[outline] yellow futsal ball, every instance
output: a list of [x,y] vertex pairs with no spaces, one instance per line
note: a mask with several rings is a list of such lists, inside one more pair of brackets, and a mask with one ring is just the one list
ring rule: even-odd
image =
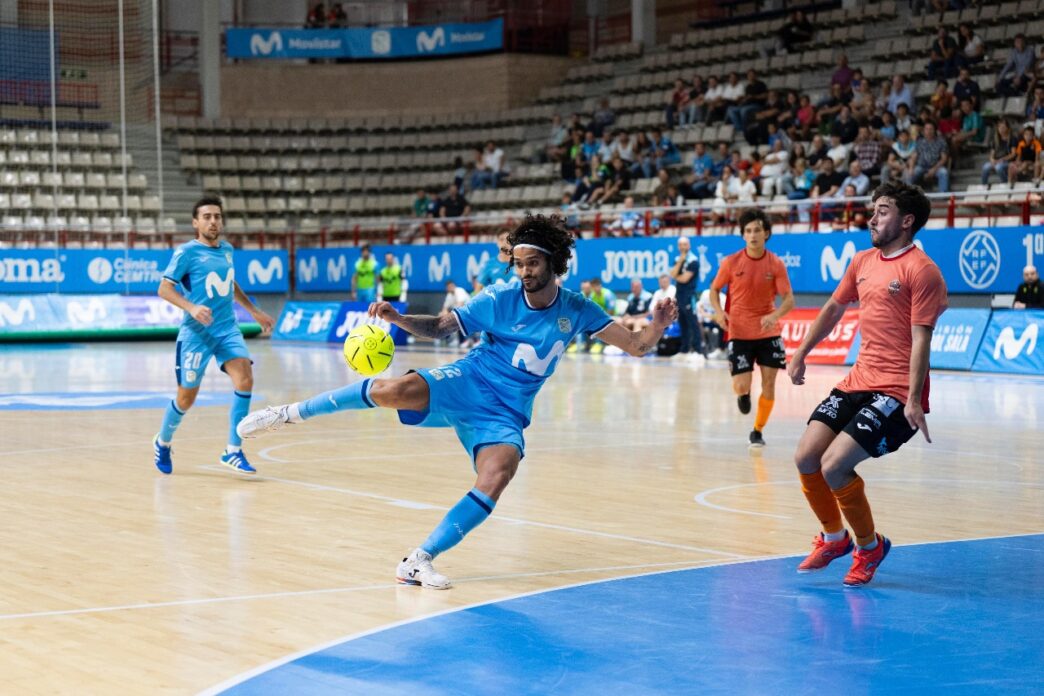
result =
[[347,363],[353,370],[364,376],[373,376],[385,370],[390,364],[393,358],[395,347],[391,336],[378,326],[371,324],[366,324],[357,327],[348,334],[344,344],[344,356]]

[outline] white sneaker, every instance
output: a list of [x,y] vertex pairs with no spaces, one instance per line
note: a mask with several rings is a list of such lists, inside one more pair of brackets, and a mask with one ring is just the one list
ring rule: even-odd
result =
[[288,411],[290,405],[280,405],[253,412],[244,417],[237,425],[236,430],[240,437],[246,439],[254,438],[267,432],[274,431],[279,429],[290,423]]
[[719,348],[710,353],[709,358],[715,360],[722,360],[727,358],[727,352],[720,348]]
[[688,361],[691,367],[701,367],[705,365],[706,361],[705,357],[701,353],[693,352],[688,355]]
[[440,574],[433,568],[431,555],[417,547],[397,566],[396,578],[399,583],[411,585],[419,585],[425,588],[443,590],[448,589],[452,586],[450,580],[445,576]]

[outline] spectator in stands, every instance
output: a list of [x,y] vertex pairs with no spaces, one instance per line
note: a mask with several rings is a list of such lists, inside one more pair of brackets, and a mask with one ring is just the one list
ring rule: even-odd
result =
[[945,26],[938,26],[935,39],[931,42],[929,61],[926,68],[926,73],[929,79],[949,78],[955,76],[957,71],[957,63],[958,47],[957,42],[948,32]]
[[827,159],[832,160],[835,170],[840,172],[844,170],[848,162],[850,154],[850,146],[842,143],[839,135],[830,135],[830,141],[831,145],[827,152]]
[[681,162],[681,155],[673,141],[658,128],[653,128],[649,141],[649,146],[642,160],[641,165],[645,178],[650,178],[659,170]]
[[1029,88],[1030,90],[1044,78],[1044,44],[1042,44],[1039,49],[1039,55],[1031,75]]
[[731,212],[726,206],[736,202],[738,197],[738,180],[733,174],[732,166],[726,165],[722,170],[721,176],[715,186],[714,199],[712,206],[712,213],[717,223],[721,224],[726,218],[731,216]]
[[974,30],[970,23],[964,22],[958,26],[958,47],[957,62],[960,67],[964,67],[984,62],[986,47],[982,39]]
[[308,14],[306,20],[305,28],[309,29],[324,28],[326,24],[326,13],[324,3],[320,2],[315,4]]
[[981,183],[985,185],[989,183],[990,174],[995,171],[1001,183],[1007,181],[1007,174],[1010,163],[1014,157],[1019,141],[1006,118],[997,121],[991,145],[989,160],[982,165]]
[[1015,182],[1037,176],[1038,161],[1041,150],[1041,142],[1036,138],[1033,126],[1027,125],[1023,129],[1021,138],[1015,148],[1011,164],[1008,169],[1008,183],[1013,186]]
[[672,90],[668,95],[667,103],[665,109],[665,119],[667,128],[672,129],[677,125],[683,125],[688,122],[689,114],[689,90],[685,83],[680,77],[674,80],[674,86]]
[[852,196],[866,196],[870,188],[870,179],[862,170],[860,163],[857,159],[849,164],[849,174],[842,182],[841,189],[843,197],[850,197],[850,195],[844,191],[849,187],[853,188]]
[[835,170],[834,161],[828,157],[823,160],[822,171],[816,178],[811,193],[810,198],[823,204],[821,208],[821,219],[827,220],[831,218],[833,206],[824,203],[837,196],[845,178],[844,174]]
[[859,164],[860,170],[866,177],[874,177],[880,173],[882,146],[881,137],[864,124],[858,128],[857,136],[853,144],[852,154],[855,158],[855,162]]
[[932,118],[938,119],[943,110],[948,109],[952,109],[955,105],[955,101],[954,94],[948,90],[948,82],[944,78],[937,81],[934,91],[929,100]]
[[887,112],[896,113],[889,108],[892,85],[891,80],[885,79],[880,83],[879,92],[875,101],[875,111],[879,113]]
[[652,195],[653,205],[657,205],[655,202],[667,197],[669,188],[671,188],[671,184],[670,175],[667,169],[661,167],[656,174],[657,184],[653,191]]
[[1040,137],[1044,126],[1044,85],[1038,85],[1033,88],[1033,100],[1027,100],[1027,104],[1025,112],[1026,125],[1033,125],[1036,136]]
[[797,157],[789,175],[784,176],[782,184],[784,192],[789,200],[799,200],[808,198],[815,183],[816,173],[807,166],[807,161],[803,158]]
[[626,298],[627,306],[622,315],[614,318],[615,321],[631,331],[639,331],[645,328],[650,322],[649,316],[652,305],[653,294],[643,288],[642,281],[636,278],[631,280],[630,287],[630,293]]
[[967,97],[972,99],[973,106],[977,112],[980,107],[981,92],[980,87],[977,82],[972,79],[970,71],[968,67],[961,67],[958,74],[958,78],[954,85],[953,92],[954,96],[958,101]]
[[964,97],[960,103],[961,125],[959,131],[951,136],[950,142],[953,159],[956,162],[961,152],[968,143],[979,145],[984,141],[985,131],[983,120],[980,114],[974,109],[971,97]]
[[743,211],[754,203],[757,196],[757,189],[756,184],[748,169],[740,169],[738,175],[738,182],[736,186],[736,204],[748,204],[743,207],[738,208],[734,211],[735,217],[741,215]]
[[1005,64],[997,75],[996,89],[998,93],[1007,96],[1025,95],[1032,77],[1035,60],[1033,49],[1027,45],[1025,34],[1020,33],[1015,35],[1012,48]]
[[727,112],[733,106],[739,105],[745,94],[745,85],[740,82],[738,74],[730,71],[726,84],[724,85],[721,102],[721,110],[712,114],[713,121],[724,119]]
[[431,200],[428,196],[427,192],[423,189],[418,189],[415,194],[415,198],[412,204],[412,212],[414,218],[423,218],[429,216]]
[[714,162],[711,156],[706,150],[706,144],[700,140],[694,147],[694,156],[692,166],[691,179],[687,181],[687,198],[699,199],[711,197],[716,181],[713,171]]
[[[952,146],[952,139],[960,130],[961,124],[961,120],[959,112],[955,112],[951,107],[944,107],[940,112],[938,117],[935,121],[937,126],[938,134]],[[953,154],[951,150],[951,159]]]
[[581,155],[585,161],[590,161],[593,157],[597,156],[600,148],[600,144],[596,138],[595,134],[591,129],[585,132],[583,141],[580,150]]
[[599,141],[598,150],[598,155],[602,162],[610,162],[614,154],[614,147],[616,134],[607,130],[603,132]]
[[613,151],[612,156],[621,160],[629,167],[635,163],[635,145],[631,140],[629,134],[625,131],[619,131],[613,145]]
[[347,16],[342,3],[338,2],[331,6],[331,8],[327,14],[327,23],[330,28],[339,28],[347,26]]
[[717,77],[712,75],[708,79],[708,84],[703,99],[704,120],[708,124],[721,118],[724,113],[725,107],[723,102],[725,86],[721,83]]
[[720,179],[725,166],[729,164],[731,160],[731,155],[728,143],[723,141],[718,143],[717,154],[717,158],[714,162],[712,173],[715,179]]
[[915,152],[908,166],[907,174],[904,178],[907,184],[923,184],[928,180],[936,179],[939,192],[949,192],[948,150],[947,143],[936,131],[935,122],[929,121],[923,125],[923,132],[917,140]]
[[783,53],[790,53],[802,50],[807,47],[814,37],[814,27],[803,12],[799,10],[791,13],[788,19],[781,28],[779,34],[779,43]]
[[604,98],[600,100],[598,109],[593,114],[592,122],[588,129],[593,132],[596,137],[599,136],[613,125],[616,119],[615,111],[610,107],[609,98]]
[[688,117],[687,125],[691,126],[704,121],[705,115],[705,106],[706,102],[705,97],[706,87],[704,86],[702,77],[696,74],[692,80],[689,90]]
[[1028,264],[1023,271],[1023,283],[1016,289],[1013,305],[1013,309],[1044,309],[1044,290],[1036,268]]
[[481,163],[477,167],[472,180],[472,190],[478,190],[488,188],[497,188],[508,174],[504,162],[504,151],[496,145],[494,141],[488,140],[481,155]]
[[610,223],[609,228],[613,236],[618,237],[632,237],[641,233],[644,229],[644,215],[638,211],[634,210],[634,198],[628,194],[624,200],[622,209],[617,218]]
[[623,160],[618,156],[614,156],[612,162],[612,166],[607,179],[607,184],[599,202],[604,203],[612,202],[622,191],[630,190],[631,180],[629,169]]
[[819,120],[820,132],[828,133],[835,117],[840,113],[841,109],[847,105],[850,100],[850,96],[844,90],[841,85],[835,83],[831,85],[831,93],[818,103],[817,115]]
[[[446,195],[440,202],[438,219],[466,217],[471,214],[471,207],[456,185],[450,185]],[[460,222],[456,219],[451,221],[436,223],[436,229],[439,234],[455,234],[460,231]]]
[[908,111],[913,108],[915,102],[910,87],[905,82],[905,76],[898,74],[892,77],[892,85],[887,104],[887,110],[897,115],[898,121],[898,109],[900,104],[905,104]]
[[[846,231],[850,229],[867,229],[866,209],[864,204],[858,201],[847,200],[843,205],[838,206],[836,214],[831,224],[832,229],[836,231]],[[841,196],[847,199],[857,197],[856,189],[853,184],[848,184],[843,187]]]
[[567,160],[563,159],[561,167],[561,175],[564,180],[569,183],[576,184],[589,174],[589,169],[583,155],[582,151],[578,151],[571,160]]
[[726,117],[733,125],[737,132],[744,132],[746,126],[752,115],[765,107],[768,91],[766,83],[759,79],[754,69],[748,69],[747,74],[747,82],[744,88],[744,94],[734,106],[727,108]]
[[912,139],[908,130],[900,130],[896,140],[892,145],[885,165],[882,170],[882,183],[894,179],[904,179],[909,171],[912,175],[911,161],[916,151],[916,144]]
[[769,135],[769,124],[775,126],[777,118],[783,110],[784,104],[776,90],[769,90],[765,101],[762,106],[751,114],[744,132],[747,142],[752,145],[756,146],[767,143]]
[[858,133],[858,125],[851,115],[850,109],[847,105],[841,107],[836,118],[831,126],[831,135],[838,135],[841,143],[848,144],[852,143],[855,139]]
[[790,169],[790,153],[783,145],[782,140],[777,140],[772,149],[766,156],[760,174],[760,183],[762,196],[771,197],[778,192],[783,194],[783,179]]
[[788,131],[792,140],[803,140],[807,141],[811,135],[811,130],[818,121],[818,117],[815,108],[812,104],[809,96],[803,94],[799,96],[799,105],[796,114],[796,120],[793,126],[793,131]]
[[822,135],[816,134],[811,140],[806,158],[809,166],[814,169],[818,170],[822,162],[828,158],[828,154],[829,147],[824,140]]
[[900,103],[895,113],[896,127],[898,131],[910,131],[915,127],[915,123],[910,113],[909,108],[905,103]]
[[544,155],[544,161],[560,162],[565,154],[565,147],[566,143],[569,138],[569,131],[563,124],[560,114],[553,114],[549,133],[545,142]]
[[831,79],[831,89],[835,85],[839,85],[843,94],[849,95],[853,92],[851,84],[854,72],[849,66],[846,54],[840,53],[837,60],[837,67],[833,73]]
[[573,180],[574,187],[571,199],[574,203],[583,204],[588,203],[592,194],[604,184],[604,174],[606,169],[602,164],[600,157],[596,154],[592,156],[588,164],[578,163],[574,165],[574,174],[577,178]]
[[632,143],[632,150],[634,158],[630,165],[630,172],[633,178],[646,178],[643,169],[643,164],[646,158],[652,154],[652,147],[650,139],[644,130],[640,130],[635,137]]
[[873,92],[871,82],[865,79],[860,81],[858,88],[854,91],[852,100],[850,105],[854,118],[859,121],[869,121],[875,116],[876,110],[876,98]]
[[[665,194],[654,196],[653,205],[658,207],[667,208],[683,207],[686,201],[675,184],[671,183],[667,186]],[[678,227],[680,223],[678,211],[672,210],[656,211],[651,222],[651,233],[658,233],[665,227]]]

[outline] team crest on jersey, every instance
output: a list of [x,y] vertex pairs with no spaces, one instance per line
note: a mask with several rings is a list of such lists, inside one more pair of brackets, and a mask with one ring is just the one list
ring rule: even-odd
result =
[[558,326],[559,330],[563,333],[569,333],[572,327],[571,320],[567,317],[560,317],[558,320]]
[[895,279],[889,283],[888,290],[890,294],[894,296],[899,294],[901,288],[901,284],[899,280]]
[[765,275],[765,279],[769,281],[773,281],[775,277],[773,273],[769,272],[768,271]]
[[232,262],[232,255],[230,252],[226,252],[225,257],[228,263],[231,264]]

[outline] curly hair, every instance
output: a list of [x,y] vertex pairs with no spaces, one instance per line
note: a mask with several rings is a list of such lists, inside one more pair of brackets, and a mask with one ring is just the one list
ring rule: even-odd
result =
[[871,200],[875,203],[880,198],[885,197],[890,198],[894,201],[901,215],[913,215],[914,219],[912,227],[913,236],[926,224],[931,212],[931,203],[921,188],[898,181],[889,181],[877,187],[871,195]]
[[[527,214],[524,220],[509,234],[508,242],[513,247],[519,244],[530,244],[549,251],[549,264],[556,277],[566,274],[575,243],[574,237],[567,228],[563,217],[556,215],[538,215]],[[510,262],[514,265],[514,255]]]

